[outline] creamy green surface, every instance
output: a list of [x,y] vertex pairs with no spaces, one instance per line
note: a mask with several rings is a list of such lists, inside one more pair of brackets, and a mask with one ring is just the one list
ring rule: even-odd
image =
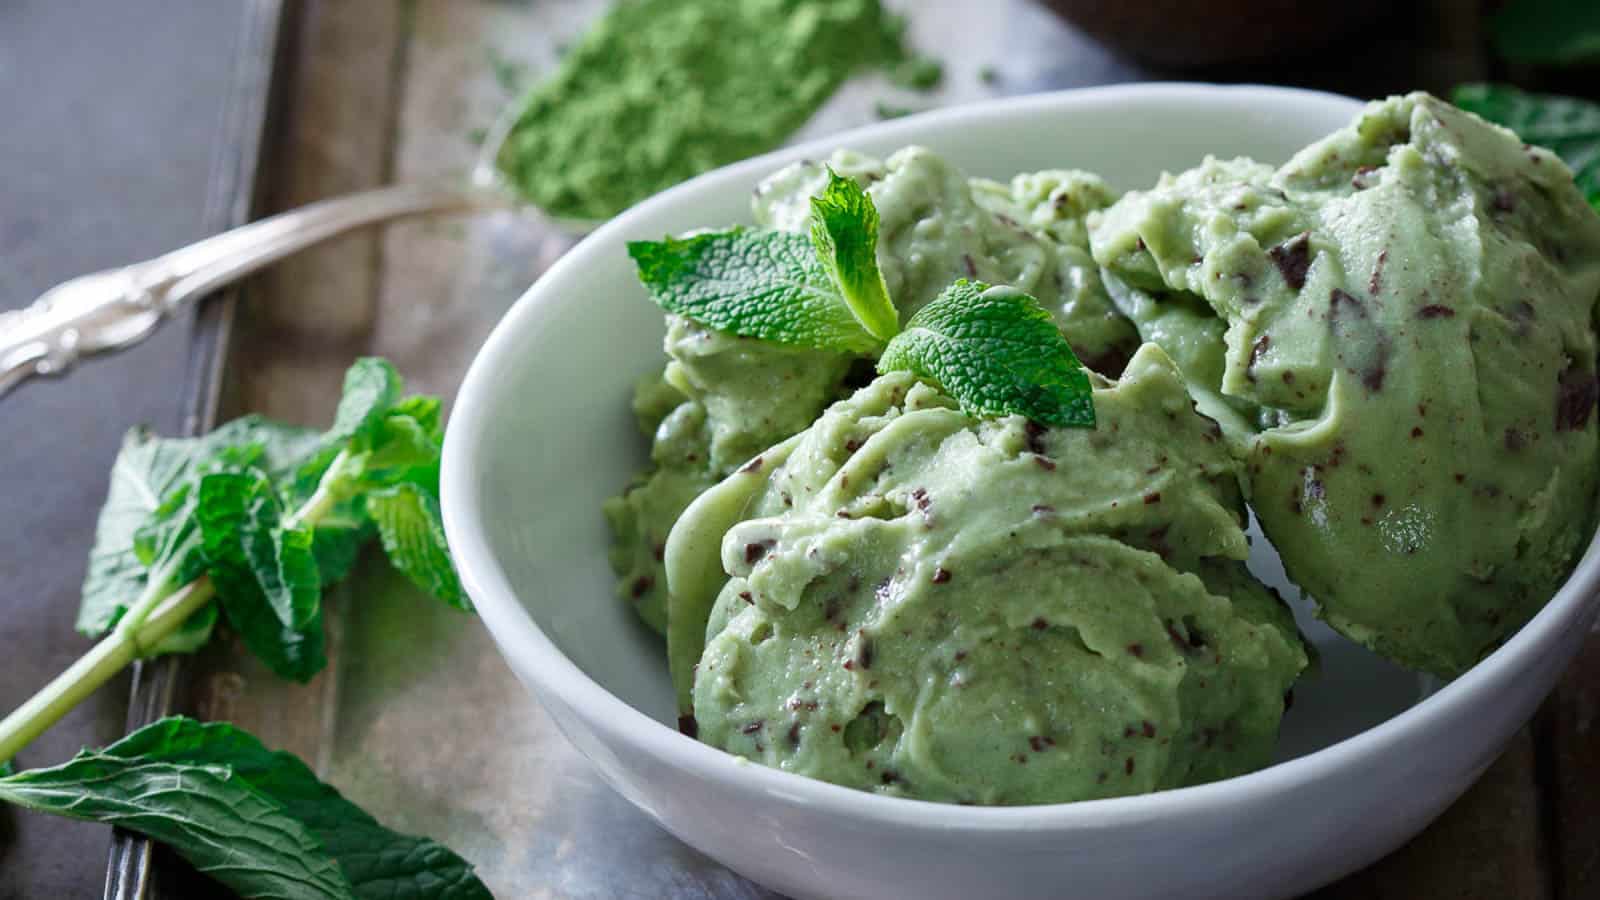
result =
[[1307,661],[1287,609],[1242,568],[1246,547],[1236,469],[1213,422],[1195,414],[1178,372],[1161,351],[1149,346],[1138,354],[1119,383],[1096,389],[1097,428],[1044,430],[1020,418],[974,421],[933,389],[903,374],[885,376],[828,410],[812,427],[695,502],[669,541],[674,640],[704,623],[705,647],[693,679],[694,713],[702,740],[770,766],[858,788],[925,799],[990,804],[1046,803],[1135,793],[1228,777],[1265,765],[1272,753],[1286,692]]
[[697,174],[772,149],[803,124],[848,77],[865,68],[902,60],[899,23],[875,0],[618,0],[567,54],[556,73],[523,98],[521,112],[496,162],[523,197],[556,216],[595,220],[606,219],[638,201]]
[[[1551,597],[1589,540],[1595,507],[1596,459],[1594,312],[1600,289],[1600,223],[1557,158],[1430,96],[1418,94],[1371,104],[1351,126],[1304,150],[1278,170],[1246,160],[1214,160],[1126,197],[1091,221],[1093,256],[1126,288],[1122,305],[1148,338],[1170,348],[1204,395],[1220,392],[1255,420],[1227,420],[1244,459],[1251,504],[1293,579],[1319,602],[1320,614],[1339,631],[1404,664],[1446,676],[1457,674],[1503,641]],[[1226,326],[1219,359],[1215,335]]]
[[[927,149],[911,147],[882,160],[844,151],[826,161],[839,173],[856,178],[872,198],[880,217],[878,256],[891,295],[905,319],[955,279],[971,276],[1028,291],[1050,310],[1082,358],[1118,369],[1137,341],[1132,327],[1116,317],[1089,256],[1083,216],[1112,202],[1111,194],[1096,177],[1076,172],[1047,172],[1017,178],[1009,185],[973,180]],[[716,332],[680,317],[669,316],[664,348],[670,359],[661,377],[642,385],[635,406],[643,431],[653,436],[650,466],[604,508],[615,538],[609,557],[619,577],[618,591],[656,631],[665,631],[666,581],[660,554],[674,521],[695,495],[767,448],[808,427],[829,403],[843,396],[852,365],[871,365],[846,354],[787,347]],[[781,230],[802,231],[808,228],[809,201],[828,181],[822,163],[805,163],[779,171],[758,186],[752,207],[756,223]]]

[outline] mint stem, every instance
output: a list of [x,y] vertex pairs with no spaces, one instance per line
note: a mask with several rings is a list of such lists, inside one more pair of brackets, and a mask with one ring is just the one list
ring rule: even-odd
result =
[[154,646],[177,629],[189,616],[209,602],[214,593],[209,579],[203,577],[170,593],[150,592],[123,619],[134,619],[136,612],[142,621],[126,628],[121,625],[33,697],[0,722],[0,761],[10,760],[95,690],[120,672],[140,655],[140,648]]
[[349,450],[340,451],[324,472],[313,495],[301,506],[285,518],[282,523],[284,530],[289,531],[306,524],[316,525],[344,496],[339,483],[345,476],[343,471],[349,460]]
[[[207,576],[173,589],[164,570],[151,571],[149,585],[119,621],[115,629],[75,663],[0,722],[0,763],[8,762],[107,681],[164,640],[214,597],[214,587]],[[347,451],[341,451],[321,478],[314,494],[284,520],[284,528],[316,525],[343,498],[337,484],[349,459]]]

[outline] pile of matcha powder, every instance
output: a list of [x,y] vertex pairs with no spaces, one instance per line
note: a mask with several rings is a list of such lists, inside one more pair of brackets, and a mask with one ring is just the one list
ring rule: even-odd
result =
[[906,62],[901,36],[904,24],[877,0],[621,0],[569,51],[558,71],[523,98],[519,117],[498,156],[499,167],[526,199],[557,217],[603,220],[648,196],[704,171],[771,149],[800,127],[846,79],[860,70]]

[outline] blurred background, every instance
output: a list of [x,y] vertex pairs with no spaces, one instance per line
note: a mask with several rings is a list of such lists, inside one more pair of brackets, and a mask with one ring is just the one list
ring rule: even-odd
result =
[[[552,73],[610,2],[597,0],[0,0],[0,310],[24,305],[52,284],[87,271],[142,259],[262,214],[393,181],[463,176],[501,109]],[[86,364],[66,381],[33,383],[0,402],[0,668],[0,707],[10,709],[87,647],[71,626],[107,470],[124,430],[141,422],[180,435],[248,410],[307,424],[329,421],[340,376],[354,355],[387,355],[418,390],[450,396],[476,348],[506,307],[578,237],[531,212],[405,222],[348,238],[289,260],[167,327],[136,349]],[[161,706],[234,721],[301,756],[389,825],[434,836],[470,858],[500,897],[763,897],[765,893],[673,840],[602,785],[543,716],[499,716],[497,709],[527,701],[475,622],[414,600],[384,566],[367,565],[333,597],[330,671],[306,687],[280,684],[219,644],[184,666],[153,667],[95,696],[32,750],[52,762],[87,744],[105,744]],[[804,140],[893,116],[994,97],[1128,81],[1188,80],[1301,85],[1366,98],[1424,88],[1446,97],[1461,84],[1491,80],[1549,93],[1600,97],[1595,0],[1494,3],[1469,0],[1355,0],[1322,4],[1271,0],[885,0],[906,17],[909,46],[939,69],[915,84],[869,71],[847,82],[790,140]],[[1600,897],[1600,791],[1585,773],[1600,771],[1600,746],[1586,736],[1600,705],[1600,643],[1593,643],[1538,719],[1446,818],[1389,859],[1318,895],[1325,898]],[[105,887],[110,830],[0,810],[0,900],[98,896]],[[210,896],[170,860],[158,858],[152,896]]]

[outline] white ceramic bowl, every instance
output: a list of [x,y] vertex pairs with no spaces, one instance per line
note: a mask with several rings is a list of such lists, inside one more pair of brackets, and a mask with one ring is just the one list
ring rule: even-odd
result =
[[[509,664],[612,786],[682,840],[751,878],[795,897],[1281,897],[1303,892],[1367,864],[1416,833],[1473,782],[1549,690],[1593,621],[1600,555],[1593,545],[1575,574],[1537,618],[1490,658],[1430,696],[1421,682],[1311,623],[1308,630],[1324,651],[1325,674],[1302,685],[1286,722],[1281,762],[1263,771],[1218,783],[1130,798],[1018,808],[959,807],[871,795],[749,764],[677,733],[662,646],[614,596],[600,506],[646,458],[627,406],[632,382],[661,364],[662,318],[635,281],[624,241],[748,220],[750,188],[781,165],[845,146],[881,155],[910,142],[930,146],[973,174],[995,177],[1046,167],[1080,167],[1103,173],[1117,188],[1148,186],[1162,170],[1186,169],[1208,153],[1276,162],[1347,121],[1359,106],[1345,97],[1276,88],[1140,85],[1065,92],[952,109],[878,125],[717,170],[649,200],[594,232],[533,285],[500,323],[470,368],[450,421],[444,451],[443,502],[446,531],[468,590]],[[1265,579],[1284,587],[1269,548],[1251,564]]]

